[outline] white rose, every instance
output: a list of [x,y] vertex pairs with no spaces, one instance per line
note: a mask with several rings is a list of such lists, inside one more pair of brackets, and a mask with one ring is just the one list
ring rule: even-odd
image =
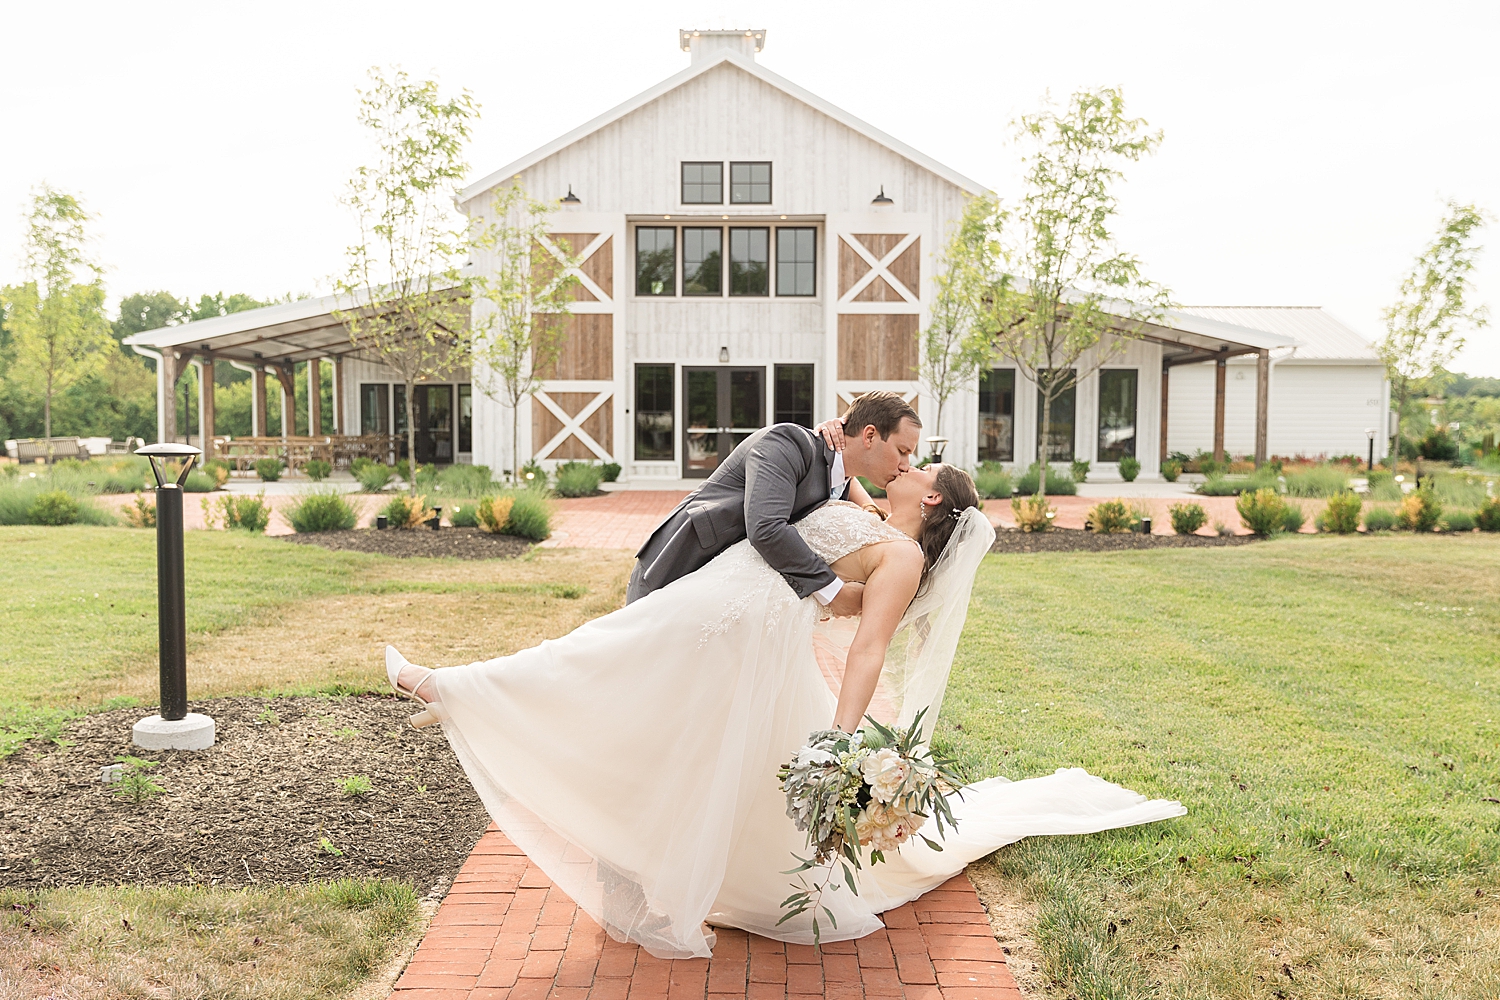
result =
[[895,811],[878,802],[872,802],[856,817],[856,831],[861,845],[883,852],[895,851],[912,833],[912,818],[909,813]]
[[861,764],[862,777],[871,788],[873,798],[882,803],[889,803],[895,798],[902,784],[910,773],[910,766],[899,754],[887,747],[870,754]]

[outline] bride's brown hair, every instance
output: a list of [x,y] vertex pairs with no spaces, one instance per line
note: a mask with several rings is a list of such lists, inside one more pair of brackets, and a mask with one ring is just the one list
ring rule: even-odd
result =
[[919,543],[924,555],[923,578],[930,572],[947,545],[964,511],[980,505],[977,490],[970,476],[956,465],[942,464],[936,473],[933,490],[942,495],[943,501],[935,506],[923,505],[923,524]]

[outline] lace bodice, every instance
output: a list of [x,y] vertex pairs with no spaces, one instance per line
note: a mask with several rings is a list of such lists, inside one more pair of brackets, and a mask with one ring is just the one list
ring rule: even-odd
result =
[[831,564],[843,556],[866,546],[882,542],[901,541],[916,543],[911,537],[887,524],[852,502],[844,501],[830,501],[794,525],[811,549],[826,562]]

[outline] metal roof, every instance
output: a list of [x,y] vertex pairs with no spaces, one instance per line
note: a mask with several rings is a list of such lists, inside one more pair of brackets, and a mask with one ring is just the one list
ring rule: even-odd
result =
[[1181,306],[1178,311],[1183,314],[1283,336],[1296,341],[1296,350],[1280,363],[1300,361],[1351,361],[1369,363],[1381,363],[1373,344],[1357,332],[1319,306]]

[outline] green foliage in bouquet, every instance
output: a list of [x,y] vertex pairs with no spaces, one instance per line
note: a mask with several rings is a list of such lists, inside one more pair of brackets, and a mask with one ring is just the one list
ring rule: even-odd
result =
[[[820,942],[819,910],[836,929],[834,913],[821,902],[824,891],[838,891],[838,874],[853,894],[859,894],[853,873],[863,867],[865,847],[870,847],[869,864],[883,863],[885,850],[895,850],[914,834],[931,849],[941,851],[941,845],[918,832],[929,817],[935,816],[940,837],[944,824],[957,829],[947,797],[964,784],[951,759],[936,757],[922,739],[923,708],[905,730],[893,730],[866,716],[870,726],[851,735],[835,729],[812,732],[806,745],[777,771],[787,802],[787,814],[798,830],[807,832],[811,857],[792,856],[800,865],[782,874],[797,875],[793,893],[780,904],[786,912],[777,925],[811,910],[814,945]],[[821,883],[811,884],[800,873],[827,866]]]

